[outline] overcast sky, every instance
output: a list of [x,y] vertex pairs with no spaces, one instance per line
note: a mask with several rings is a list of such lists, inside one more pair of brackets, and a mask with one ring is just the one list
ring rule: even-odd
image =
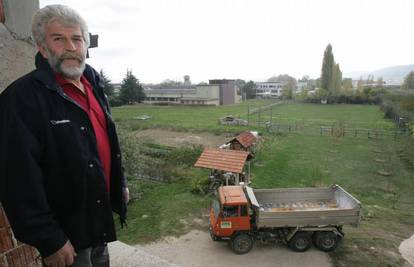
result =
[[90,50],[91,58],[86,61],[98,70],[103,69],[113,82],[120,82],[129,68],[142,83],[158,83],[166,79],[182,80],[184,75],[189,75],[193,83],[219,78],[263,81],[274,75],[288,74],[296,78],[308,75],[312,78],[320,77],[323,53],[328,43],[332,43],[334,56],[343,73],[364,70],[370,71],[390,66],[410,64],[414,64],[414,0],[211,0],[40,0],[40,6],[58,3],[68,5],[75,9],[86,19],[91,33],[99,35],[99,47]]

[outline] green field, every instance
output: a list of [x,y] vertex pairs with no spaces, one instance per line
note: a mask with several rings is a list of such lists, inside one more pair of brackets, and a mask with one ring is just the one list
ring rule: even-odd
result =
[[[378,106],[366,105],[338,105],[284,104],[249,115],[250,123],[249,127],[222,126],[217,124],[218,117],[231,114],[238,117],[247,118],[247,105],[251,111],[255,107],[268,105],[268,102],[256,102],[224,107],[180,107],[134,106],[117,108],[112,111],[119,126],[130,131],[149,128],[163,128],[184,131],[210,132],[219,134],[227,132],[236,133],[245,129],[258,130],[262,133],[262,141],[252,167],[252,185],[258,188],[277,187],[327,186],[335,183],[340,185],[360,200],[363,206],[363,220],[359,228],[345,227],[345,240],[337,251],[330,254],[336,266],[401,266],[403,262],[398,252],[400,242],[414,233],[414,169],[402,160],[401,156],[404,152],[409,137],[373,136],[361,135],[357,137],[350,135],[341,136],[321,135],[318,129],[322,126],[340,125],[345,128],[373,129],[391,131],[394,127],[392,123],[384,119]],[[130,204],[129,229],[119,231],[120,239],[130,243],[141,243],[155,240],[166,235],[179,235],[192,228],[191,221],[207,209],[209,198],[190,193],[195,177],[202,177],[207,172],[186,167],[180,180],[166,184],[156,184],[149,182],[139,182],[141,199]],[[268,133],[262,122],[271,120],[275,124],[300,125],[299,130],[290,132]],[[151,116],[149,120],[139,121],[132,118],[143,114]]]
[[[250,102],[237,105],[221,106],[217,107],[213,106],[208,107],[196,106],[153,106],[149,105],[127,106],[119,107],[113,109],[113,115],[115,120],[120,125],[135,130],[153,128],[158,128],[171,129],[179,131],[187,131],[220,133],[225,132],[238,132],[240,128],[232,126],[224,126],[218,125],[218,119],[225,116],[231,115],[240,118],[247,118],[248,109],[270,104],[272,101],[252,101]],[[147,120],[138,120],[134,118],[145,115],[152,117]]]

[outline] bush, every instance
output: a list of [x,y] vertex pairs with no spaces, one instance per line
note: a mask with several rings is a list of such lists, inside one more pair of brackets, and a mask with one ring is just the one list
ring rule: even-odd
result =
[[122,100],[115,96],[109,96],[108,101],[110,106],[113,107],[122,106],[123,104]]
[[199,177],[194,177],[191,181],[191,190],[193,193],[197,193],[205,195],[209,193],[209,190],[210,180],[208,176],[201,176]]
[[177,165],[193,166],[201,154],[204,148],[200,145],[194,145],[190,147],[185,147],[177,148],[171,151],[167,156],[167,160]]
[[165,182],[180,179],[182,175],[176,170],[182,168],[179,166],[185,166],[192,167],[202,152],[202,147],[198,146],[175,148],[168,147],[161,145],[152,143],[144,142],[135,137],[135,133],[120,128],[118,131],[123,159],[123,163],[126,175],[139,178]]

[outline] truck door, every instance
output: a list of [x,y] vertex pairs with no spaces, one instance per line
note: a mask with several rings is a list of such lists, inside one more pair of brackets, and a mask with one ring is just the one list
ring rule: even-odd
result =
[[235,231],[246,230],[250,230],[250,222],[247,210],[247,206],[244,205],[240,206],[223,206],[223,216],[219,226],[220,228],[221,236],[231,236]]

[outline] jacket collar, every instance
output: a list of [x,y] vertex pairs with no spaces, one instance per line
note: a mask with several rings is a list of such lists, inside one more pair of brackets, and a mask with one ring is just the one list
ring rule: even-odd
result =
[[[45,85],[48,89],[52,90],[57,91],[60,87],[55,77],[55,74],[53,70],[46,59],[38,52],[35,57],[35,60],[36,72],[34,73],[34,77]],[[94,71],[90,65],[86,64],[85,69],[83,74],[91,84],[93,88],[96,80],[96,76]]]

